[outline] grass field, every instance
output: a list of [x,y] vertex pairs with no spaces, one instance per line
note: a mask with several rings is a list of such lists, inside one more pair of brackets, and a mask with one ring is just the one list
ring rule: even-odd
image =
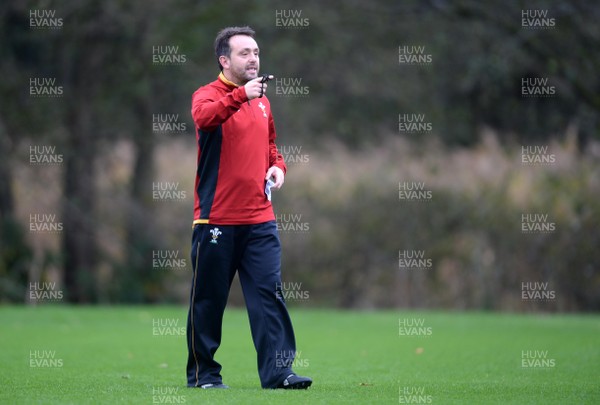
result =
[[225,316],[223,342],[216,359],[223,365],[224,382],[233,388],[229,390],[198,390],[185,387],[185,325],[186,309],[181,307],[87,307],[46,306],[42,307],[0,307],[1,381],[0,402],[4,404],[134,404],[172,403],[233,404],[374,404],[420,403],[441,404],[600,404],[600,317],[596,315],[533,315],[391,311],[375,312],[345,312],[329,310],[291,310],[297,336],[298,355],[295,368],[298,374],[311,376],[315,382],[308,391],[264,390],[260,388],[255,365],[255,355],[245,311],[228,308]]

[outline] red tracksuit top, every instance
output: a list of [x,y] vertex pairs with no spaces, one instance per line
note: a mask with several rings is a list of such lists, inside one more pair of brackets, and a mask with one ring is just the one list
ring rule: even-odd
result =
[[270,221],[275,219],[271,203],[265,195],[265,176],[268,168],[274,165],[280,168],[285,173],[287,169],[282,156],[278,151],[275,143],[276,133],[269,102],[266,96],[248,100],[244,87],[231,82],[221,73],[217,80],[198,89],[193,93],[191,113],[196,127],[198,146],[197,168],[195,186],[194,224],[207,224],[232,225],[255,224]]

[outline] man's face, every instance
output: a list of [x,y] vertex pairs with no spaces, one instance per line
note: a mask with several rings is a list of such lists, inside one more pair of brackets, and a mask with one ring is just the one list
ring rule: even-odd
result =
[[242,85],[258,76],[259,69],[260,65],[259,60],[259,49],[257,43],[252,37],[245,35],[236,35],[230,38],[229,43],[231,51],[230,57],[221,56],[219,60],[228,79],[239,85]]

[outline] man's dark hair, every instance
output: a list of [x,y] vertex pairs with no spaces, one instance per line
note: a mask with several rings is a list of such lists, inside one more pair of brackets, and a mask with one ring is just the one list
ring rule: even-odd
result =
[[218,33],[214,43],[216,57],[220,69],[222,72],[223,68],[219,60],[219,56],[225,56],[230,57],[231,49],[229,45],[229,41],[232,36],[239,35],[246,35],[254,38],[255,32],[253,29],[248,26],[242,27],[227,27],[223,29]]

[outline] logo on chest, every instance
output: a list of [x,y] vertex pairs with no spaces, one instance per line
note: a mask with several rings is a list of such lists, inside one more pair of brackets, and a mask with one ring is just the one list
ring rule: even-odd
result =
[[261,102],[259,102],[258,106],[262,111],[264,117],[266,118],[268,117],[265,110],[266,106]]

